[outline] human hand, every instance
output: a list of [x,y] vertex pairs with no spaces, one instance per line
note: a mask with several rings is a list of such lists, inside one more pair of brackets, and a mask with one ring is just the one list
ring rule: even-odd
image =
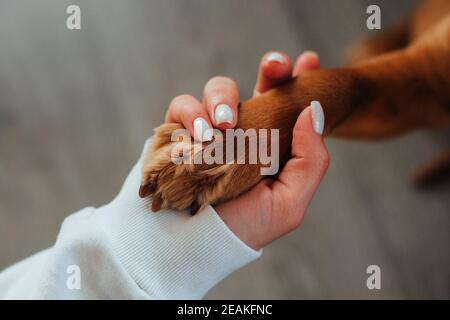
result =
[[[293,131],[292,156],[276,180],[264,180],[247,193],[236,199],[226,202],[215,207],[219,215],[227,225],[241,240],[254,249],[259,249],[298,227],[303,219],[306,210],[328,166],[329,157],[321,135],[323,128],[323,112],[320,104],[314,103],[312,107],[306,108],[299,117]],[[182,123],[195,139],[202,141],[211,139],[206,133],[208,128],[228,129],[236,126],[238,113],[239,93],[236,83],[231,79],[223,77],[214,77],[205,85],[203,103],[189,95],[178,96],[171,102],[166,117],[166,122]],[[293,67],[289,57],[277,52],[270,52],[262,58],[254,91],[255,96],[263,93],[305,70],[313,70],[321,67],[316,54],[309,52],[300,55]]]

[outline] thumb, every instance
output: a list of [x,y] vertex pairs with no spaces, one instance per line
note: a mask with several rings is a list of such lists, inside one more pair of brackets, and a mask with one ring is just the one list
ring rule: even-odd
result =
[[324,117],[323,110],[319,102],[313,101],[310,106],[303,110],[299,117],[293,130],[292,153],[292,157],[286,164],[279,176],[277,181],[272,185],[273,191],[277,193],[277,198],[282,199],[286,207],[294,208],[295,213],[303,214],[328,167],[329,159],[329,155],[323,140],[322,134],[324,126]]
[[328,158],[328,153],[324,144],[322,135],[325,123],[324,114],[321,104],[317,101],[312,101],[310,106],[303,110],[298,118],[293,130],[292,151],[292,158],[310,159],[314,162],[320,158]]

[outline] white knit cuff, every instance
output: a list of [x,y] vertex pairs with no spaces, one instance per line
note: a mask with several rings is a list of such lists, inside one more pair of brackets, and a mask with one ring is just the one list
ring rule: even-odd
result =
[[178,212],[170,210],[164,210],[158,213],[149,212],[150,201],[128,197],[119,197],[110,204],[97,210],[96,214],[98,222],[108,238],[113,253],[119,259],[120,263],[139,287],[152,297],[159,299],[200,299],[214,286],[228,275],[259,257],[262,252],[253,250],[240,240],[225,224],[211,206],[193,216],[185,212]]

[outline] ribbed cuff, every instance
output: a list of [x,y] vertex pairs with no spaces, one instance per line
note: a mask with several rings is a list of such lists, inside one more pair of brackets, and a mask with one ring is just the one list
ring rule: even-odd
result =
[[228,275],[259,257],[262,252],[253,250],[240,240],[224,223],[211,206],[193,216],[185,212],[166,210],[156,213],[149,212],[150,201],[132,197],[119,197],[110,204],[97,210],[96,215],[99,223],[107,236],[114,255],[119,259],[120,263],[139,287],[152,297],[158,299],[200,299],[214,286]]

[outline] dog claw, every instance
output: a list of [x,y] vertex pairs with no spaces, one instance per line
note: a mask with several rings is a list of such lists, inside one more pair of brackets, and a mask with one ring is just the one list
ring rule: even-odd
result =
[[139,196],[142,198],[144,198],[150,194],[150,192],[148,190],[148,186],[146,185],[141,185],[139,189]]
[[190,209],[190,213],[192,216],[196,214],[198,212],[200,208],[200,204],[196,201],[195,201],[191,204]]
[[161,194],[157,193],[159,194],[155,194],[152,199],[152,203],[151,210],[154,212],[156,212],[160,211],[162,204],[163,200]]
[[152,182],[149,182],[149,183],[141,185],[139,191],[139,196],[142,198],[144,198],[151,194],[155,191],[156,183]]

